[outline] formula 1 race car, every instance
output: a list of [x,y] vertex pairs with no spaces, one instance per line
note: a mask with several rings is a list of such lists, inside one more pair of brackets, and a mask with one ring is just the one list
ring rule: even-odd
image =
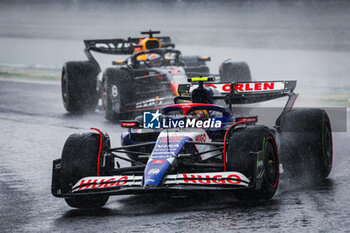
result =
[[[105,118],[112,121],[125,118],[135,115],[130,112],[139,112],[148,108],[158,109],[173,102],[173,97],[178,95],[177,90],[177,85],[186,83],[187,78],[196,75],[209,73],[209,69],[205,62],[210,61],[210,57],[190,56],[182,56],[180,50],[174,50],[175,46],[171,41],[170,37],[154,37],[153,35],[161,32],[152,30],[141,33],[149,36],[136,38],[120,39],[85,40],[85,51],[88,61],[72,61],[65,63],[62,69],[61,82],[63,103],[65,108],[68,112],[79,112],[94,111],[97,107],[101,98],[100,105],[105,112]],[[249,66],[244,62],[232,62],[228,60],[222,63],[220,67],[221,81],[231,82],[236,81],[251,81]],[[116,67],[111,67],[102,72],[99,64],[93,56],[91,52],[115,55],[131,55],[125,60],[118,60],[111,62]]]
[[[304,178],[319,180],[328,177],[332,167],[332,135],[330,123],[327,113],[320,109],[292,109],[297,96],[294,92],[296,81],[280,81],[216,83],[215,87],[220,91],[219,95],[211,95],[212,83],[203,83],[214,78],[191,78],[196,87],[192,92],[189,84],[179,85],[180,96],[175,97],[175,105],[167,106],[160,111],[144,113],[143,120],[121,121],[121,126],[129,129],[121,135],[121,147],[111,148],[109,136],[96,128],[96,133],[73,134],[67,140],[64,146],[61,159],[53,160],[52,194],[57,197],[64,197],[69,206],[79,208],[96,208],[104,205],[110,195],[165,192],[185,194],[194,192],[225,191],[234,194],[239,200],[250,200],[269,199],[273,197],[278,187],[280,163],[293,179]],[[289,98],[274,127],[270,128],[262,125],[257,125],[258,117],[235,114],[231,109],[234,104],[255,103],[279,98],[285,96]],[[218,100],[225,101],[229,108],[209,103]],[[119,163],[121,159],[130,162],[131,167],[120,167]]]

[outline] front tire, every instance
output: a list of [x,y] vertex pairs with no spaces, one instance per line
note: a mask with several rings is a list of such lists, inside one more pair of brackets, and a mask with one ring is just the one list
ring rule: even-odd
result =
[[[240,172],[248,177],[253,175],[255,167],[259,164],[259,168],[257,168],[257,179],[263,179],[262,182],[261,187],[257,189],[256,188],[236,191],[235,196],[241,200],[255,200],[262,199],[266,200],[272,198],[277,190],[279,178],[279,167],[278,156],[274,137],[271,131],[266,126],[252,126],[240,129],[233,133],[229,140],[227,156],[227,163],[229,170]],[[251,157],[251,152],[256,153],[261,153],[261,158],[258,157],[258,161],[253,161]],[[262,164],[258,163],[262,160]]]
[[[61,163],[60,182],[62,190],[65,194],[71,192],[72,188],[81,178],[91,176],[97,176],[97,170],[99,170],[99,175],[105,172],[99,168],[98,169],[99,161],[100,135],[96,133],[86,133],[84,134],[74,134],[69,137],[66,142],[63,149],[61,159]],[[69,206],[77,208],[99,208],[105,205],[108,200],[108,196],[93,195],[91,196],[64,198]],[[103,134],[101,148],[101,154],[109,148],[110,148],[109,136]]]

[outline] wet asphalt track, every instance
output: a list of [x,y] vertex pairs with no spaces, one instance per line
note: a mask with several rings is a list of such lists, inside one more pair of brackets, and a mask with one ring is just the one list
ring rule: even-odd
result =
[[[231,196],[222,194],[174,199],[166,196],[113,196],[104,208],[99,210],[76,210],[68,207],[62,199],[54,198],[50,193],[52,159],[59,158],[65,139],[72,133],[88,131],[90,127],[96,127],[108,132],[112,139],[112,146],[118,146],[121,130],[119,124],[112,124],[104,120],[101,112],[80,116],[67,114],[62,106],[59,83],[54,81],[34,81],[0,78],[0,232],[65,232],[69,231],[84,232],[244,232],[258,231],[287,232],[345,232],[350,230],[350,151],[348,147],[350,136],[349,132],[337,132],[333,134],[334,146],[334,167],[329,179],[317,186],[281,180],[278,192],[272,200],[265,203],[240,203]],[[83,58],[81,38],[108,37],[136,35],[139,30],[147,28],[161,29],[175,38],[180,48],[188,54],[200,54],[213,56],[211,67],[215,73],[219,63],[228,57],[249,62],[254,79],[298,79],[297,92],[301,94],[296,106],[319,106],[323,97],[327,95],[349,95],[349,25],[348,3],[337,7],[324,4],[318,9],[303,5],[299,0],[295,5],[266,5],[242,4],[236,8],[221,8],[210,10],[214,5],[198,7],[194,4],[185,5],[181,2],[170,5],[161,5],[156,13],[152,6],[141,5],[130,12],[130,7],[124,6],[113,11],[108,5],[94,8],[85,7],[82,11],[75,5],[50,5],[42,9],[40,4],[31,6],[1,5],[0,37],[0,63],[39,65],[58,67],[66,60]],[[142,13],[145,7],[153,17],[144,17],[145,21],[135,20],[134,16]],[[189,14],[193,17],[188,21],[182,17]],[[172,18],[165,14],[170,11]],[[82,12],[78,18],[77,12]]]
[[50,193],[51,161],[59,157],[65,140],[71,133],[87,131],[92,126],[108,131],[112,139],[112,145],[118,145],[121,128],[104,120],[101,112],[83,116],[73,116],[64,112],[61,102],[58,82],[37,82],[7,81],[0,78],[0,123],[2,139],[0,143],[0,188],[1,212],[0,225],[2,231],[62,231],[71,230],[88,232],[99,231],[132,232],[162,232],[166,231],[177,232],[189,231],[200,232],[227,231],[234,230],[241,231],[293,231],[299,228],[304,231],[331,231],[335,229],[347,230],[350,224],[349,193],[350,186],[349,153],[347,146],[350,138],[348,133],[334,133],[334,168],[329,179],[320,185],[315,187],[306,184],[297,185],[295,180],[288,184],[282,180],[277,194],[272,200],[265,203],[240,203],[228,195],[214,195],[175,199],[165,196],[156,197],[150,196],[119,196],[111,197],[105,208],[98,210],[77,210],[69,208],[62,199],[53,198]]

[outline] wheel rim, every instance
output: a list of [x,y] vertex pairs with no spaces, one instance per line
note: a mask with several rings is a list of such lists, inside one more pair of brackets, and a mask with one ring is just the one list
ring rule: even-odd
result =
[[274,143],[272,138],[268,138],[266,142],[265,149],[265,157],[264,161],[265,167],[265,180],[269,186],[273,187],[271,188],[276,188],[278,181],[278,161],[275,148],[274,147]]

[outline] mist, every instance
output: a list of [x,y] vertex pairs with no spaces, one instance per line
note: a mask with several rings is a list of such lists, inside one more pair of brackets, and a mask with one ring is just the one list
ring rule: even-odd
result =
[[[4,204],[0,216],[0,225],[8,227],[8,232],[19,231],[70,231],[75,228],[87,231],[112,230],[122,232],[133,230],[144,232],[192,231],[196,232],[235,231],[295,231],[301,229],[305,231],[330,231],[347,229],[349,225],[349,163],[349,125],[350,79],[350,1],[294,0],[290,1],[234,0],[201,1],[197,0],[141,1],[113,0],[65,0],[61,1],[45,0],[0,0],[0,127],[4,140],[0,140],[0,195]],[[88,212],[68,209],[63,202],[50,196],[51,170],[51,161],[59,158],[65,140],[70,134],[87,131],[93,126],[109,133],[113,146],[120,146],[121,126],[104,121],[103,113],[99,111],[82,116],[74,116],[66,113],[62,105],[59,77],[62,66],[67,61],[85,60],[83,39],[103,39],[137,37],[142,30],[161,30],[161,35],[170,37],[182,54],[210,56],[209,66],[211,73],[218,73],[218,67],[224,60],[245,61],[249,65],[253,80],[298,80],[295,92],[299,94],[295,107],[328,107],[333,128],[334,165],[329,179],[317,186],[306,185],[300,180],[281,180],[281,185],[274,199],[264,204],[252,204],[248,206],[234,201],[233,195],[172,200],[153,199],[148,196],[113,197],[105,209]],[[279,100],[261,104],[259,122],[273,123],[284,103]],[[124,57],[95,54],[103,69],[110,66],[112,61]],[[31,80],[32,74],[42,70],[48,73],[48,78]],[[11,72],[15,74],[22,72],[21,76],[11,80],[6,75]]]

